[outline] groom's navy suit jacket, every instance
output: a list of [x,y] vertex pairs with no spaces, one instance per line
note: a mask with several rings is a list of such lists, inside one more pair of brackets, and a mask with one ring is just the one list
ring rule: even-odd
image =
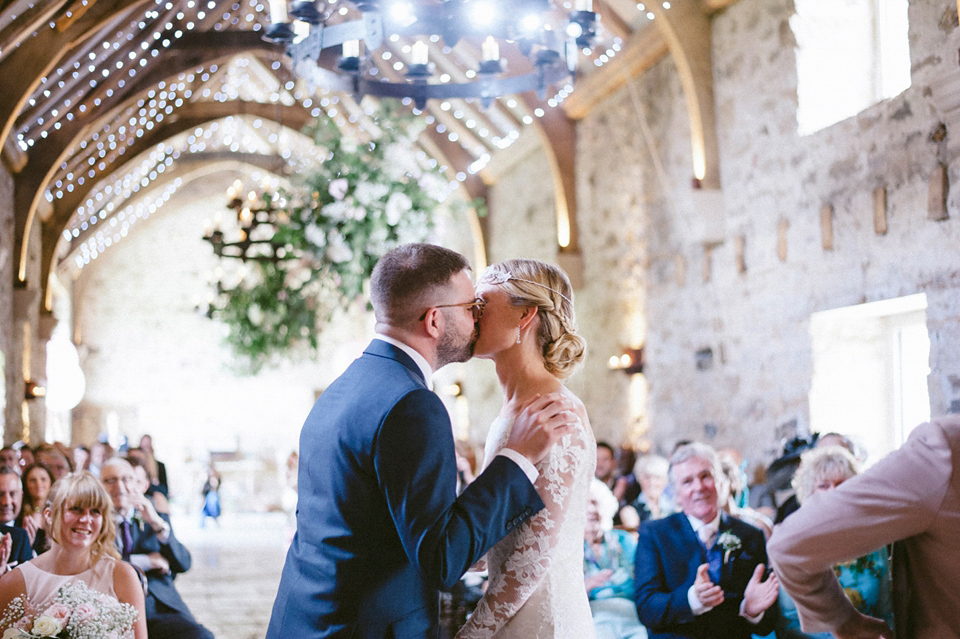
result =
[[312,639],[324,637],[400,638],[421,639],[437,635],[438,589],[451,587],[496,541],[544,505],[518,464],[499,456],[458,498],[456,494],[456,464],[451,424],[443,403],[426,385],[420,370],[403,350],[377,339],[321,396],[303,425],[300,441],[297,529],[286,559],[266,639]]
[[663,519],[645,522],[640,526],[635,565],[636,599],[639,619],[648,630],[650,639],[748,639],[752,634],[765,635],[773,630],[777,605],[771,606],[755,626],[739,615],[744,591],[758,563],[768,566],[764,536],[760,530],[726,514],[721,515],[719,534],[728,531],[740,539],[742,548],[731,551],[728,560],[723,562],[720,582],[726,596],[722,604],[699,616],[694,616],[688,601],[688,590],[695,580],[698,567],[708,561],[706,553],[686,515],[678,513]]

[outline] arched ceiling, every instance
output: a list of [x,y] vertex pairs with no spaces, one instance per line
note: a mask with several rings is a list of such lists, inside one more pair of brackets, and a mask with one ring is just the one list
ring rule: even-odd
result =
[[[313,86],[296,75],[282,49],[261,39],[270,14],[265,0],[0,0],[0,132],[4,162],[13,172],[19,285],[24,283],[31,226],[40,223],[41,289],[58,260],[88,261],[127,234],[132,224],[168,199],[177,181],[169,177],[189,166],[242,154],[242,161],[282,172],[293,158],[309,153],[309,145],[298,132],[311,117],[332,117],[347,136],[370,126],[371,101]],[[580,89],[557,87],[544,100],[531,93],[499,98],[488,109],[466,100],[430,101],[422,115],[427,127],[419,142],[420,151],[432,156],[471,197],[485,197],[484,165],[531,127],[540,131],[553,164],[561,229],[567,219],[567,250],[577,250],[573,169],[575,142],[574,118],[582,117],[593,103],[670,51],[702,63],[708,13],[730,4],[729,0],[676,0],[648,8],[631,0],[596,0],[602,28],[596,48],[581,60]],[[471,76],[480,53],[463,44],[451,49],[439,43],[431,45],[431,57],[440,72],[460,81]],[[409,59],[409,42],[388,43],[389,59],[376,58],[382,77],[397,78],[396,61]],[[681,58],[678,68],[690,68],[691,92],[709,71]],[[687,97],[695,110],[712,101],[712,90]],[[684,17],[678,28],[658,29],[650,21],[667,22],[674,13]],[[685,25],[693,23],[699,42],[684,43]],[[511,69],[521,69],[526,60],[505,50]],[[570,11],[572,2],[556,2],[558,12]]]

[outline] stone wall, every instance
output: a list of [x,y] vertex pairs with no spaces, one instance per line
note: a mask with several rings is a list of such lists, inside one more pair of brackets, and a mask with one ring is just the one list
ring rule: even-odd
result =
[[[592,415],[598,437],[635,441],[648,426],[653,446],[667,450],[679,438],[704,439],[719,446],[736,445],[754,459],[773,455],[781,437],[809,427],[808,400],[812,370],[809,318],[813,312],[921,292],[927,293],[931,348],[929,388],[933,415],[943,414],[960,399],[960,358],[952,345],[960,338],[960,276],[955,255],[960,232],[960,188],[950,191],[947,221],[928,220],[928,185],[938,161],[946,163],[952,185],[960,178],[960,161],[932,135],[944,119],[931,98],[930,85],[954,66],[959,40],[956,5],[946,0],[913,1],[910,8],[913,85],[905,93],[814,135],[798,137],[794,40],[788,23],[794,7],[790,0],[742,0],[713,18],[713,59],[722,192],[693,191],[687,110],[674,63],[669,56],[593,110],[578,126],[578,219],[587,285],[578,294],[578,313],[592,352],[580,391]],[[645,385],[634,382],[632,400],[626,384],[604,368],[615,345],[646,345]],[[495,195],[497,217],[517,219],[535,203]],[[874,231],[873,190],[886,187],[887,233]],[[821,208],[833,206],[833,250],[822,246]],[[519,176],[542,170],[543,160],[534,154],[516,169]],[[537,241],[511,249],[520,253],[543,251]],[[519,192],[501,180],[493,191]],[[644,118],[652,136],[646,139],[639,120]]]
[[10,412],[20,408],[11,398],[15,380],[11,367],[11,354],[13,341],[13,284],[15,276],[13,198],[13,180],[5,165],[0,162],[0,379],[3,385],[3,391],[0,395],[0,432],[6,433],[7,424],[13,424],[13,416]]

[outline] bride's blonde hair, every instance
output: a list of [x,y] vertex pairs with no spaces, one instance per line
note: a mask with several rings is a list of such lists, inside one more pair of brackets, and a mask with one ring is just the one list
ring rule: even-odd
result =
[[585,356],[586,342],[577,332],[573,300],[573,290],[567,275],[558,267],[542,261],[533,259],[511,259],[491,265],[483,274],[479,281],[498,285],[508,294],[511,304],[518,306],[533,306],[537,308],[540,319],[537,336],[537,346],[542,355],[546,370],[559,379],[564,379],[570,376]]
[[60,533],[65,510],[75,507],[97,509],[102,514],[102,524],[100,532],[91,547],[91,557],[93,566],[105,555],[120,560],[120,555],[116,548],[116,525],[114,521],[112,500],[99,480],[88,471],[77,471],[64,476],[54,484],[48,497],[50,512],[49,535],[56,544],[62,544]]

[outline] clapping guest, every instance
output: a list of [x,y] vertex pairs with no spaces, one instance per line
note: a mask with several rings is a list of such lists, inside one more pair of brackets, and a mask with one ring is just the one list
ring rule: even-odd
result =
[[0,451],[0,466],[5,466],[20,472],[21,468],[21,456],[18,450],[9,446],[4,446]]
[[722,482],[722,473],[715,451],[705,444],[692,443],[678,448],[671,458],[669,472],[677,505],[683,511],[659,520],[649,521],[640,527],[635,565],[636,597],[639,620],[647,627],[652,639],[701,638],[747,639],[752,635],[766,635],[774,627],[776,611],[769,610],[777,600],[778,582],[775,574],[763,579],[766,560],[765,541],[761,531],[722,512],[718,482]]
[[613,530],[613,515],[617,512],[618,501],[611,491],[599,480],[595,479],[590,488],[590,496],[587,508],[587,522],[584,538],[584,566],[585,582],[596,632],[597,639],[646,639],[647,633],[639,621],[633,599],[635,590],[634,565],[636,542],[632,534],[622,530]]
[[[891,576],[888,551],[885,546],[860,558],[834,566],[834,571],[844,592],[860,613],[884,620],[892,626]],[[848,450],[839,446],[822,447],[803,453],[793,481],[796,494],[801,506],[813,495],[830,491],[859,473],[859,463]],[[778,639],[799,639],[804,638],[829,639],[834,636],[828,632],[804,634],[801,630],[796,606],[785,590],[781,590],[780,598],[782,614],[781,626],[778,630]]]
[[0,515],[2,519],[0,525],[0,574],[4,573],[8,568],[27,561],[33,557],[30,539],[25,530],[16,525],[16,520],[20,513],[22,501],[22,489],[17,471],[6,466],[0,466]]
[[46,506],[50,491],[54,481],[52,473],[46,466],[35,463],[25,469],[22,480],[23,492],[23,503],[20,515],[17,520],[17,525],[25,529],[29,535],[31,544],[38,554],[44,552],[48,546],[47,536],[44,527],[43,511]]

